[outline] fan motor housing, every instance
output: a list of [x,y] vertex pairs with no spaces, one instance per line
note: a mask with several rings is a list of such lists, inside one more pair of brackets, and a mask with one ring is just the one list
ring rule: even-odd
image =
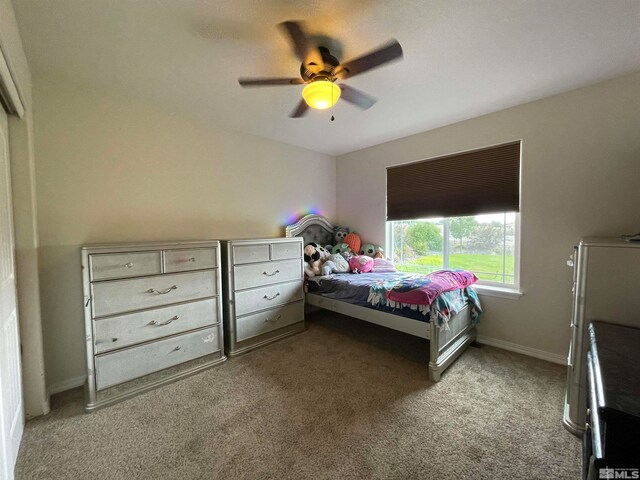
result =
[[327,77],[333,81],[332,77],[334,69],[340,64],[339,60],[329,52],[328,48],[319,45],[318,49],[322,57],[324,64],[324,70],[316,72],[310,70],[304,62],[301,64],[300,71],[301,77],[307,82],[311,81],[318,76]]

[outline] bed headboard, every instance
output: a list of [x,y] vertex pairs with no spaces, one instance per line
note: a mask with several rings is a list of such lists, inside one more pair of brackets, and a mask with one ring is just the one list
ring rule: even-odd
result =
[[323,216],[315,214],[310,214],[303,217],[296,223],[286,227],[285,232],[285,237],[304,237],[304,245],[314,242],[319,245],[324,246],[329,244],[333,245],[335,230],[333,225]]

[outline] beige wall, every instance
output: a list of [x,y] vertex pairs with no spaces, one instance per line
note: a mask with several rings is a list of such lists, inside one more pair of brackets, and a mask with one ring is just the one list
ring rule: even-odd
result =
[[22,372],[25,413],[27,417],[42,415],[49,412],[49,399],[46,391],[39,295],[39,284],[37,258],[38,237],[36,223],[35,182],[33,143],[32,94],[31,76],[14,13],[13,6],[10,0],[0,0],[0,46],[9,64],[13,78],[25,109],[23,119],[16,116],[9,117],[9,135],[16,258],[18,309],[22,350]]
[[336,162],[333,157],[244,134],[217,130],[151,107],[132,103],[121,98],[71,85],[50,77],[36,78],[34,82],[37,193],[40,240],[40,267],[47,381],[54,391],[76,385],[85,373],[84,336],[79,246],[84,243],[124,241],[211,239],[282,235],[284,224],[314,207],[332,219],[335,215]]
[[479,328],[480,335],[524,347],[531,353],[550,353],[549,357],[566,357],[569,335],[571,272],[565,263],[579,237],[590,235],[615,235],[637,232],[640,228],[640,73],[631,75],[380,145],[338,157],[337,163],[338,223],[356,229],[363,239],[384,244],[385,228],[385,167],[463,150],[522,139],[521,254],[521,287],[525,295],[518,300],[489,297],[482,298],[486,313]]

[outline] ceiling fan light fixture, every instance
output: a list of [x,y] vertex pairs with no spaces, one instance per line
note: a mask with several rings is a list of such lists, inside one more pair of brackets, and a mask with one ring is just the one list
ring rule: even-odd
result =
[[336,84],[328,80],[317,80],[306,85],[303,90],[302,95],[305,101],[309,107],[322,110],[330,108],[336,103],[340,96],[341,90]]

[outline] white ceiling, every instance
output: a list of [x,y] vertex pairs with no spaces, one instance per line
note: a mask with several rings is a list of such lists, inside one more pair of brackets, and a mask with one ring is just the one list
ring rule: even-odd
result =
[[[218,125],[331,154],[337,155],[555,94],[640,69],[640,0],[390,0],[267,0],[14,0],[17,19],[33,75],[60,75],[169,108]],[[330,112],[312,111],[302,120],[287,117],[300,98],[301,86],[243,89],[236,83],[239,76],[297,76],[300,65],[275,24],[289,19],[306,20],[309,34],[330,37],[332,47],[341,47],[343,61],[362,54],[395,37],[404,47],[404,59],[345,81],[379,99],[378,103],[365,112],[341,101],[335,107],[336,122],[329,122]]]

